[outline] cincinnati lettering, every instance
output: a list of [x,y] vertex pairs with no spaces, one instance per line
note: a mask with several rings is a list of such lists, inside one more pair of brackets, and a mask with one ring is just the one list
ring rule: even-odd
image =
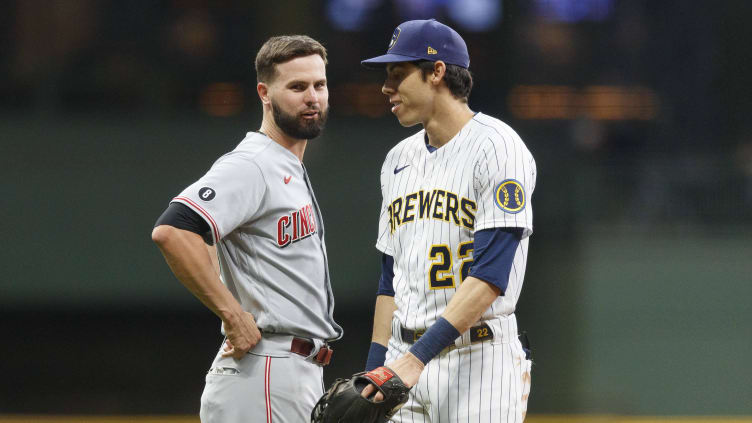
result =
[[316,225],[311,204],[309,204],[300,209],[292,212],[279,218],[277,224],[277,242],[279,247],[285,247],[293,243],[301,240],[310,236],[316,232]]
[[475,214],[477,207],[476,203],[449,191],[438,189],[430,191],[421,190],[393,200],[388,207],[390,229],[392,233],[401,225],[420,219],[429,219],[442,220],[472,230],[474,226]]

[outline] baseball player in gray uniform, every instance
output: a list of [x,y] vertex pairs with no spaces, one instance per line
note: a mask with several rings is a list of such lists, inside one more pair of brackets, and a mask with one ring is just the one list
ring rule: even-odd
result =
[[[382,252],[382,272],[377,297],[372,342],[366,368],[373,369],[386,364],[411,388],[408,402],[392,417],[394,422],[521,422],[526,415],[531,365],[528,344],[520,341],[514,311],[523,284],[529,239],[533,229],[531,198],[536,182],[536,161],[515,131],[499,120],[470,109],[467,102],[472,86],[467,48],[463,39],[452,29],[434,20],[407,21],[396,28],[386,54],[362,62],[365,66],[386,69],[386,80],[382,89],[392,105],[392,112],[403,126],[423,125],[422,130],[397,144],[386,156],[381,173],[382,208],[376,248]],[[376,391],[370,385],[362,392],[367,398]]]
[[306,36],[282,36],[269,39],[258,52],[255,63],[258,81],[257,91],[263,106],[263,119],[259,132],[249,132],[236,148],[218,159],[206,174],[175,197],[157,223],[152,236],[173,272],[187,288],[222,320],[222,329],[226,337],[207,374],[200,414],[202,422],[299,422],[307,420],[316,401],[323,393],[323,366],[329,363],[332,352],[327,342],[341,338],[342,330],[333,319],[333,298],[329,277],[322,216],[302,161],[307,141],[320,135],[329,109],[326,73],[326,50],[320,43]]

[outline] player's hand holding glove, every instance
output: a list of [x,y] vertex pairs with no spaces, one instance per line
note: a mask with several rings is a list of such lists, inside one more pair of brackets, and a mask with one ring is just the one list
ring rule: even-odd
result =
[[[409,389],[394,372],[387,367],[382,366],[369,372],[356,373],[349,379],[337,379],[329,390],[323,395],[314,408],[311,415],[311,423],[384,423],[407,401]],[[375,402],[370,399],[362,397],[361,393],[368,384],[373,384],[384,397],[383,401]]]

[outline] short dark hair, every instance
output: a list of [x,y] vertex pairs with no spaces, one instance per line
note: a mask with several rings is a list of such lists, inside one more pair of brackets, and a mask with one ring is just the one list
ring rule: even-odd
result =
[[[463,102],[467,103],[473,84],[472,76],[469,70],[458,65],[446,64],[446,71],[443,79],[453,96]],[[427,60],[420,60],[413,63],[420,68],[424,82],[427,78],[427,75],[431,74],[434,70],[434,66],[435,62]]]
[[297,58],[317,54],[322,58],[325,64],[327,63],[327,52],[325,47],[317,41],[305,35],[285,35],[283,36],[276,36],[267,40],[260,49],[255,59],[255,67],[258,82],[271,83],[277,77],[276,65]]

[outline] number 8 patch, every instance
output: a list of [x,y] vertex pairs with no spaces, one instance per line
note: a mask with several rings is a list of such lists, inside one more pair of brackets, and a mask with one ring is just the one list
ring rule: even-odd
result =
[[524,189],[520,183],[513,179],[507,179],[498,184],[495,189],[495,204],[502,210],[508,213],[515,214],[523,210],[526,202]]

